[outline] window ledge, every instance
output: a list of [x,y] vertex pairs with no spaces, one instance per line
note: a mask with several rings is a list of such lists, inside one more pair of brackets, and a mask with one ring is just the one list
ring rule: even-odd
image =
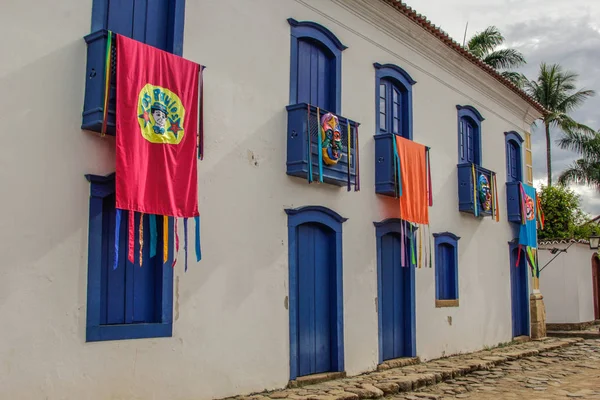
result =
[[459,301],[458,299],[454,300],[438,300],[436,299],[435,303],[435,307],[438,308],[457,307],[459,307]]

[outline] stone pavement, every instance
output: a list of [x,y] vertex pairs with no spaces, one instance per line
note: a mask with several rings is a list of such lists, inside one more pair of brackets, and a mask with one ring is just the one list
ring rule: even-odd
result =
[[[377,398],[387,396],[397,399],[433,399],[460,398],[487,399],[513,399],[524,395],[519,393],[512,397],[500,397],[509,390],[524,390],[530,399],[551,399],[566,398],[566,392],[574,393],[585,388],[574,381],[574,373],[583,374],[590,383],[590,392],[583,395],[599,396],[586,398],[600,398],[600,341],[583,342],[581,338],[549,339],[534,341],[435,360],[429,362],[373,372],[357,376],[273,392],[265,392],[255,395],[235,397],[231,400],[260,400],[279,399],[302,400],[353,400]],[[562,397],[545,397],[551,390],[564,390]],[[541,372],[550,367],[554,368],[552,372]],[[540,397],[533,397],[541,392]]]
[[420,391],[393,396],[396,400],[404,399],[408,400],[469,398],[475,400],[543,399],[552,400],[575,398],[590,399],[600,399],[600,340],[588,340],[569,347],[505,363],[484,371],[477,371],[470,375],[450,380],[435,386],[425,388]]

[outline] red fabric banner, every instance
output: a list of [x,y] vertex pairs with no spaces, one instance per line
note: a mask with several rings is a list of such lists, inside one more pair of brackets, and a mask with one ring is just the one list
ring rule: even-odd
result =
[[198,208],[196,140],[198,121],[198,84],[200,65],[118,34],[117,38],[116,149],[116,207],[141,213],[178,217],[194,217],[199,215]]

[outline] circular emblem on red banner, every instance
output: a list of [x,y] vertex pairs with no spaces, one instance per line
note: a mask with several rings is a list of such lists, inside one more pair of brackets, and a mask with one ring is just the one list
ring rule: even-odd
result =
[[183,126],[185,115],[185,110],[179,97],[174,93],[168,89],[157,86],[146,84],[139,93],[138,102],[138,120],[142,136],[147,140],[152,143],[179,144],[185,134]]

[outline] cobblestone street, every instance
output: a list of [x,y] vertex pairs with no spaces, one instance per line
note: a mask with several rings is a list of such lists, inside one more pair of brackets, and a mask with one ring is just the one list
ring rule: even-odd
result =
[[517,360],[499,365],[489,370],[476,371],[468,375],[444,382],[434,386],[424,388],[420,391],[389,397],[396,399],[416,400],[421,399],[437,399],[465,398],[486,400],[517,399],[566,399],[571,398],[600,399],[600,340],[588,340],[559,350]]
[[542,341],[533,341],[434,360],[419,364],[416,359],[399,359],[380,366],[381,370],[357,376],[331,380],[326,374],[310,376],[291,383],[292,388],[276,391],[236,397],[235,400],[265,400],[278,399],[301,400],[349,400],[372,399],[384,397],[388,400],[416,400],[429,399],[433,400],[466,399],[496,400],[509,399],[566,399],[571,398],[600,399],[600,339],[584,340],[580,338],[549,338]]

